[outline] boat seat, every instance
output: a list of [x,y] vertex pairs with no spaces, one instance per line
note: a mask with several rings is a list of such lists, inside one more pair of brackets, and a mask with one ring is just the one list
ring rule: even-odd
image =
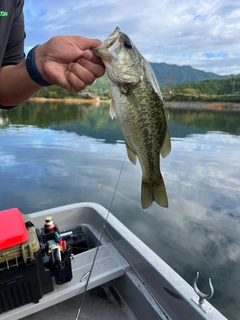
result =
[[[6,320],[19,319],[46,308],[84,292],[84,291],[88,276],[88,272],[90,271],[97,248],[94,248],[79,254],[75,255],[72,264],[73,278],[71,281],[61,285],[56,285],[53,278],[54,286],[54,291],[43,296],[39,301],[39,303],[31,303],[1,314],[1,320]],[[111,243],[108,243],[100,246],[97,255],[87,289],[89,290],[123,275],[130,267],[128,263],[114,247]]]

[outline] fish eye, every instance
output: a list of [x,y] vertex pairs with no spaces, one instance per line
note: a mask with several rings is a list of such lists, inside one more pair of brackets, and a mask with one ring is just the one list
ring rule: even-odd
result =
[[132,49],[132,46],[130,38],[126,35],[127,34],[122,33],[123,41],[123,45],[124,43],[125,48],[130,49]]
[[131,40],[124,40],[124,44],[125,48],[130,49],[132,49],[132,45],[130,41]]

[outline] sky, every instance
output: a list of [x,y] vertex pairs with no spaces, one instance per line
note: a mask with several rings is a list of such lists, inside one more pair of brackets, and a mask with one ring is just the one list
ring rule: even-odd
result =
[[31,47],[45,42],[55,35],[79,35],[91,38],[97,38],[103,41],[117,26],[129,36],[139,50],[149,62],[164,62],[170,64],[189,65],[194,68],[223,75],[240,74],[240,45],[239,41],[240,29],[240,5],[239,0],[187,0],[106,0],[64,0],[25,0],[25,27],[27,35],[25,45],[26,53]]

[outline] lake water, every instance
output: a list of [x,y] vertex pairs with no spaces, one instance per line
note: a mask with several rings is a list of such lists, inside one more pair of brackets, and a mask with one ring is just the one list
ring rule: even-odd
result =
[[164,209],[154,203],[149,209],[143,210],[140,204],[141,170],[139,164],[134,167],[127,158],[124,141],[117,122],[109,117],[108,105],[96,107],[82,104],[27,103],[8,111],[0,111],[0,210],[17,206],[24,214],[77,202],[87,201],[96,202],[108,208],[112,199],[122,165],[124,165],[110,211],[163,259],[190,284],[198,271],[200,272],[199,286],[202,291],[208,292],[208,278],[211,277],[216,292],[210,302],[230,319],[240,320],[240,138],[240,112],[222,111],[165,109],[172,142],[172,153],[166,158],[161,160],[161,168],[167,191],[169,202],[169,209]]

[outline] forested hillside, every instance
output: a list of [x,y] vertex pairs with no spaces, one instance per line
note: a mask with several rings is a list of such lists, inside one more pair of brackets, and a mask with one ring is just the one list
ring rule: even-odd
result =
[[165,100],[169,100],[184,101],[188,100],[197,101],[210,101],[233,102],[240,103],[240,76],[234,77],[220,80],[220,79],[205,80],[198,83],[194,82],[194,83],[185,84],[181,85],[175,87],[170,90],[163,90]]
[[180,85],[175,87],[175,91],[182,92],[188,92],[192,94],[199,95],[203,94],[208,95],[240,95],[240,76],[236,77],[233,77],[221,80],[217,79],[206,80],[199,82],[195,82],[187,84]]
[[[184,66],[170,65],[163,63],[151,63],[155,74],[161,89],[166,100],[170,100],[174,99],[179,100],[189,99],[186,97],[192,97],[192,99],[208,100],[210,98],[217,101],[223,97],[221,96],[226,96],[224,101],[239,101],[240,93],[240,76],[222,76],[212,73],[210,73],[195,69],[189,66]],[[96,97],[102,100],[106,100],[110,99],[110,94],[106,77],[106,74],[103,77],[97,80],[95,84],[87,88],[83,94],[75,93],[71,94],[67,91],[54,85],[55,86],[46,87],[36,94],[37,97],[52,98],[65,98],[69,97],[73,98],[90,99]]]

